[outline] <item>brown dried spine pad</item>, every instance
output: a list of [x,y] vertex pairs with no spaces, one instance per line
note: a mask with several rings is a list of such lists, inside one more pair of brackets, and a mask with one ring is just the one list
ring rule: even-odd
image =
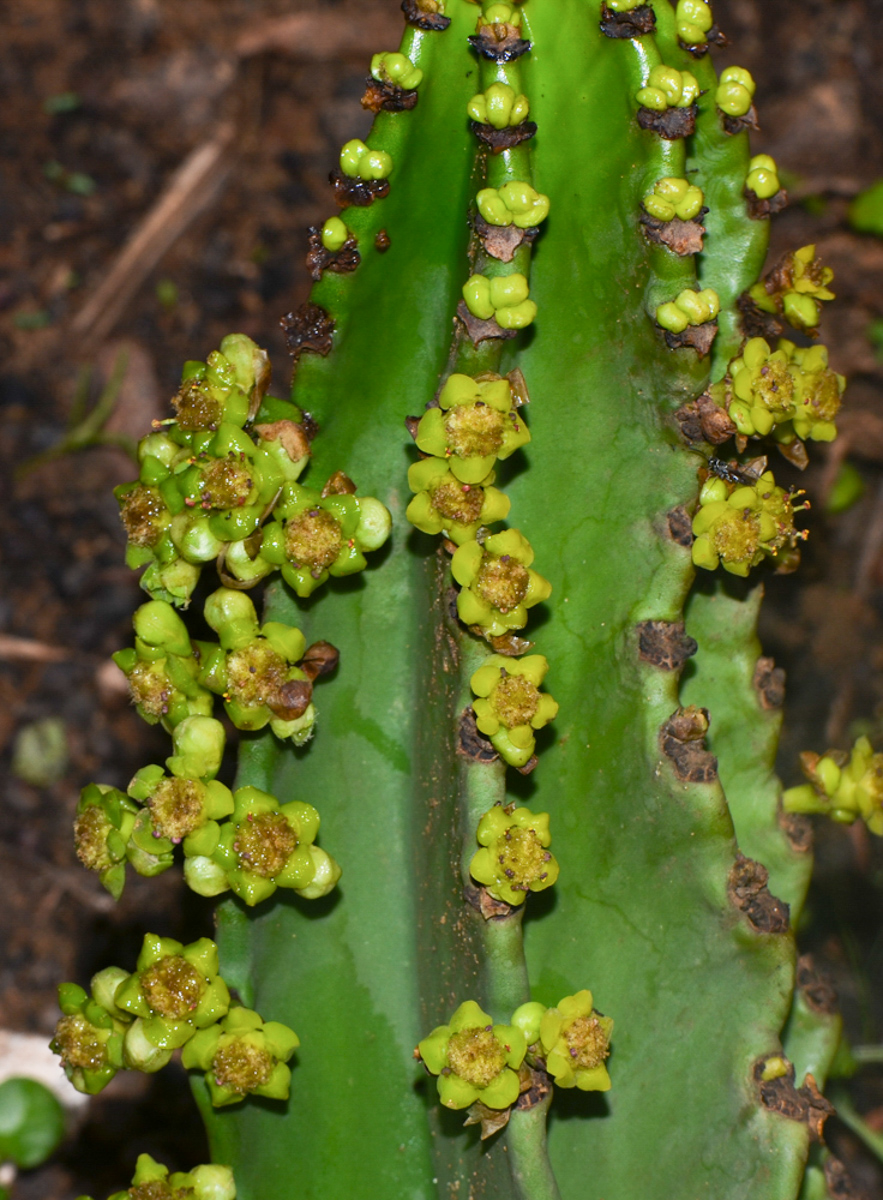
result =
[[832,1016],[837,1015],[839,1011],[837,992],[827,977],[817,969],[811,954],[801,955],[797,963],[796,984],[809,1008],[820,1014]]
[[405,89],[390,81],[376,81],[371,75],[366,78],[366,90],[361,99],[361,104],[364,109],[376,113],[383,111],[393,112],[410,111],[415,107],[418,101],[418,89]]
[[[664,221],[642,212],[640,220],[648,240],[667,247],[680,257],[703,252],[703,235],[706,231],[704,225],[697,219],[684,221],[676,217],[669,221]],[[701,215],[708,209],[703,209]]]
[[[280,322],[289,352],[297,363],[301,352],[308,351],[327,356],[331,349],[335,322],[328,312],[320,306],[307,301],[294,312],[286,314]],[[312,436],[309,432],[306,413],[303,425],[308,437]]]
[[746,131],[758,131],[760,127],[758,122],[756,109],[753,104],[748,112],[742,116],[731,116],[722,113],[722,124],[725,131],[728,135],[733,136]]
[[499,755],[491,743],[477,728],[474,709],[470,706],[462,711],[458,727],[458,737],[457,754],[473,762],[490,763],[499,760]]
[[531,245],[541,231],[538,226],[522,228],[513,224],[506,226],[496,226],[489,223],[477,212],[472,223],[486,253],[499,261],[507,263],[512,260],[517,249],[524,243]]
[[496,22],[490,25],[481,26],[478,33],[467,38],[468,43],[482,56],[497,63],[507,63],[515,60],[531,49],[531,42],[520,37],[517,28],[508,24]]
[[669,535],[675,543],[685,548],[691,548],[693,543],[692,518],[683,506],[679,506],[669,512],[667,520],[668,524]]
[[737,428],[725,410],[716,404],[708,393],[704,393],[696,400],[688,403],[675,413],[675,418],[678,422],[683,436],[688,443],[706,442],[715,446],[723,444],[737,433]]
[[737,304],[741,317],[741,329],[746,338],[761,337],[768,341],[774,342],[784,332],[784,325],[775,314],[766,312],[760,309],[746,292],[739,297]]
[[498,919],[505,919],[520,911],[520,910],[504,901],[496,899],[489,894],[485,887],[470,883],[463,889],[463,899],[480,913],[485,920]]
[[761,1101],[766,1108],[790,1119],[808,1125],[811,1141],[823,1141],[823,1126],[827,1117],[834,1114],[834,1107],[820,1094],[812,1074],[807,1074],[803,1087],[796,1089],[794,1085],[794,1066],[789,1063],[787,1073],[765,1082],[762,1077],[768,1060],[762,1059],[755,1064],[753,1075],[759,1089]]
[[338,167],[329,173],[329,180],[332,185],[334,197],[339,207],[344,208],[349,206],[366,207],[374,203],[375,199],[382,199],[388,195],[390,188],[389,179],[365,180],[344,174]]
[[867,1192],[853,1181],[843,1163],[830,1154],[824,1163],[824,1171],[827,1188],[832,1200],[869,1200]]
[[808,817],[802,814],[790,813],[780,810],[778,814],[778,823],[787,837],[791,847],[796,853],[809,853],[813,847],[814,836],[812,823]]
[[417,0],[402,0],[401,8],[408,22],[415,27],[427,31],[442,31],[447,29],[452,19],[439,13],[427,12],[422,11]]
[[374,244],[378,253],[384,253],[390,248],[391,240],[386,228],[379,230],[375,237]]
[[713,341],[718,331],[718,325],[716,321],[709,321],[696,325],[688,325],[681,333],[674,333],[669,330],[663,330],[668,348],[673,350],[691,348],[696,351],[699,357],[704,357],[710,352]]
[[637,120],[641,128],[656,133],[665,140],[674,141],[693,135],[698,114],[698,106],[694,104],[683,108],[670,107],[660,112],[641,106],[637,112]]
[[521,1091],[513,1107],[523,1111],[528,1111],[546,1100],[553,1088],[553,1079],[545,1070],[530,1066],[525,1061],[519,1071]]
[[654,32],[656,27],[656,17],[652,6],[645,5],[629,11],[617,12],[610,9],[606,4],[601,4],[601,18],[599,27],[602,33],[609,38],[618,39],[629,39]]
[[660,732],[660,745],[662,752],[672,763],[677,777],[684,782],[699,783],[709,783],[717,780],[717,758],[704,748],[704,735],[708,728],[708,714],[706,710],[690,706],[686,708],[679,708],[663,726]]
[[493,154],[498,154],[532,138],[537,133],[537,126],[535,122],[526,120],[517,125],[496,129],[492,126],[471,120],[470,125],[471,130],[479,140],[489,147]]
[[769,657],[760,657],[757,662],[752,680],[752,684],[757,694],[761,708],[768,711],[780,710],[784,702],[786,676],[784,669],[776,667],[773,659]]
[[697,59],[702,59],[709,51],[712,44],[721,47],[729,45],[729,39],[715,23],[706,33],[706,43],[687,44],[678,38],[679,47]]
[[514,338],[519,331],[515,329],[504,329],[497,322],[495,318],[484,320],[473,315],[463,300],[457,306],[457,315],[463,324],[474,346],[485,340],[497,338],[501,339]]
[[306,267],[313,281],[320,281],[324,270],[342,274],[353,272],[359,265],[361,260],[355,237],[350,235],[339,251],[329,251],[322,242],[322,231],[320,226],[311,226],[308,230],[308,248],[306,258]]
[[697,653],[698,643],[691,637],[686,635],[684,622],[651,621],[640,622],[637,627],[640,659],[666,671],[680,671],[687,659]]
[[784,210],[788,204],[788,195],[786,190],[782,188],[770,198],[766,199],[759,198],[754,191],[746,187],[742,190],[747,204],[747,212],[750,219],[757,220],[766,219]]
[[754,929],[759,933],[770,934],[787,933],[790,926],[788,905],[771,894],[767,888],[768,872],[763,865],[738,853],[728,881],[728,893],[731,901],[746,917]]

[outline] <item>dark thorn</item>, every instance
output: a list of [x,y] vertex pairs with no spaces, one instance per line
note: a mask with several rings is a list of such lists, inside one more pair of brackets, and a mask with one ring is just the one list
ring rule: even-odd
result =
[[351,234],[339,251],[332,252],[323,245],[321,237],[321,226],[311,226],[308,231],[309,236],[306,263],[307,270],[314,281],[320,280],[325,270],[341,274],[349,273],[355,270],[361,262],[356,240]]
[[637,111],[637,120],[641,128],[656,133],[665,140],[672,141],[681,139],[693,134],[698,113],[698,106],[694,104],[683,108],[670,107],[660,112],[641,106]]
[[419,426],[420,418],[415,416],[407,416],[404,423],[408,432],[412,439],[416,440],[417,432]]
[[382,111],[397,112],[413,110],[418,101],[418,93],[416,89],[405,89],[398,85],[389,81],[377,81],[372,76],[368,76],[366,81],[367,85],[366,90],[361,99],[362,108],[375,113]]
[[682,221],[679,217],[665,222],[646,213],[641,213],[640,220],[648,240],[667,247],[680,257],[702,252],[705,227],[697,220]]
[[839,1011],[838,995],[829,978],[817,969],[811,955],[805,953],[797,961],[796,984],[808,1006],[817,1013],[827,1015],[837,1015]]
[[474,121],[470,121],[470,128],[477,138],[490,148],[493,154],[498,154],[534,137],[537,131],[537,126],[535,122],[527,120],[515,126],[508,126],[498,130],[489,125]]
[[675,543],[686,548],[690,548],[693,542],[692,525],[692,519],[684,506],[679,506],[669,512],[668,517],[668,524],[669,534]]
[[374,244],[378,253],[384,253],[390,248],[391,240],[386,229],[380,229],[375,237]]
[[477,728],[474,709],[470,706],[462,711],[458,727],[458,738],[457,753],[473,762],[489,763],[497,761],[499,756],[491,743]]
[[479,33],[468,37],[467,40],[471,47],[488,60],[498,63],[507,63],[513,61],[531,49],[531,41],[521,38],[518,34],[516,27],[507,24],[495,23],[481,27]]
[[695,400],[688,403],[675,413],[675,418],[678,422],[684,439],[693,444],[704,441],[715,446],[723,444],[738,432],[726,410],[717,405],[709,393],[704,393]]
[[639,637],[639,658],[663,670],[670,671],[680,671],[688,658],[695,654],[698,648],[697,642],[686,634],[683,622],[645,621],[638,624],[637,628]]
[[776,667],[773,659],[768,657],[760,657],[757,662],[752,681],[753,687],[757,693],[761,708],[768,711],[780,710],[784,702],[786,676],[784,669]]
[[651,6],[644,5],[630,11],[618,12],[609,9],[605,3],[601,5],[601,14],[600,29],[608,38],[619,39],[631,39],[654,31],[656,27],[655,12]]
[[[289,352],[296,363],[302,351],[310,351],[325,356],[330,352],[335,322],[326,310],[310,301],[299,307],[295,312],[289,313],[282,317],[280,323],[284,333]],[[306,413],[304,419],[304,428],[308,429]]]
[[733,136],[746,131],[758,131],[760,127],[757,118],[756,108],[753,104],[744,116],[735,117],[722,114],[722,125],[727,134]]
[[730,872],[728,883],[728,892],[730,900],[746,917],[757,933],[770,934],[788,933],[790,927],[789,906],[770,893],[767,886],[769,871],[761,864],[737,852],[736,862]]
[[418,0],[402,0],[401,8],[408,22],[415,27],[427,31],[443,31],[450,25],[451,19],[438,13],[423,10]]
[[494,318],[486,320],[475,317],[469,310],[464,301],[460,300],[457,309],[457,315],[465,327],[468,335],[475,346],[485,340],[514,338],[519,331],[512,329],[503,329]]
[[788,196],[786,191],[783,187],[773,196],[767,199],[761,199],[750,189],[746,186],[743,190],[743,194],[746,200],[749,219],[763,220],[784,210],[788,204]]
[[349,206],[366,207],[374,203],[375,199],[382,199],[388,195],[390,188],[389,179],[365,180],[344,174],[338,167],[329,173],[335,199],[340,208],[345,208]]
[[540,232],[540,228],[536,226],[523,229],[513,224],[508,226],[494,226],[489,223],[477,212],[473,223],[476,232],[486,253],[500,261],[507,263],[511,261],[516,251],[523,243],[532,244]]
[[714,339],[718,331],[718,325],[716,321],[708,321],[698,325],[688,325],[681,333],[674,333],[668,330],[663,331],[668,348],[673,350],[685,348],[691,348],[695,350],[699,357],[704,357],[709,353]]

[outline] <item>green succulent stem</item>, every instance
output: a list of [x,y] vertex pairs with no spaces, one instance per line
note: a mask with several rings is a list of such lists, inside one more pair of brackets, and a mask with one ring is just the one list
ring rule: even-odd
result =
[[515,1200],[561,1200],[561,1195],[548,1154],[546,1131],[547,1114],[553,1097],[551,1091],[541,1101],[529,1108],[524,1109],[514,1108],[507,1127],[506,1136]]

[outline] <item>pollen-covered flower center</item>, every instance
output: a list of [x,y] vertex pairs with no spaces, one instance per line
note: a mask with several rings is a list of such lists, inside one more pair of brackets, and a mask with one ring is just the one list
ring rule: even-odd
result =
[[167,955],[143,972],[140,978],[141,988],[151,1009],[160,1016],[173,1020],[182,1020],[190,1016],[196,1009],[205,989],[205,982],[195,967],[180,955]]
[[601,1066],[610,1053],[608,1039],[600,1020],[593,1014],[575,1018],[562,1031],[565,1042],[574,1067],[590,1070]]
[[499,863],[500,871],[512,889],[528,891],[531,884],[541,881],[547,874],[551,854],[542,844],[534,830],[513,826],[498,839],[495,845],[496,856]]
[[862,777],[860,782],[862,788],[867,794],[871,804],[875,808],[883,808],[883,754],[872,755],[868,769]]
[[128,539],[133,545],[151,549],[160,539],[170,519],[170,514],[159,491],[153,487],[138,485],[122,499],[120,514]]
[[469,405],[456,405],[446,415],[444,423],[447,446],[451,453],[461,458],[482,457],[496,454],[503,444],[505,428],[505,415],[496,409],[480,402]]
[[152,815],[155,832],[176,842],[181,840],[203,824],[203,788],[196,780],[182,778],[167,778],[160,781],[146,802]]
[[453,1073],[476,1087],[485,1088],[497,1077],[506,1065],[506,1050],[494,1035],[491,1028],[472,1027],[459,1031],[451,1036],[447,1049],[447,1062]]
[[739,562],[752,558],[758,549],[760,537],[759,519],[749,510],[741,511],[733,509],[722,514],[715,522],[711,531],[711,539],[715,550],[724,562]]
[[95,805],[90,805],[76,819],[74,824],[75,850],[80,861],[88,870],[103,871],[113,864],[107,848],[107,837],[112,828],[111,822],[101,808]]
[[264,878],[271,879],[276,877],[284,868],[298,845],[298,837],[282,813],[264,813],[260,814],[249,814],[247,820],[238,826],[233,848],[237,854],[242,867]]
[[265,1050],[241,1038],[232,1038],[228,1041],[222,1040],[213,1060],[212,1069],[217,1085],[237,1093],[245,1094],[267,1084],[271,1076],[275,1065],[272,1056]]
[[807,402],[820,420],[832,420],[838,412],[841,406],[841,395],[835,372],[826,370],[816,378],[807,398]]
[[466,484],[453,479],[448,479],[432,489],[430,494],[433,507],[445,519],[463,524],[471,524],[480,520],[484,499],[484,492],[479,486]]
[[756,398],[770,411],[784,410],[791,407],[794,389],[794,380],[786,364],[769,361],[763,364],[752,382],[752,389]]
[[105,1045],[96,1034],[95,1030],[85,1018],[79,1015],[69,1015],[61,1018],[56,1027],[51,1049],[61,1057],[62,1061],[72,1067],[87,1070],[98,1070],[105,1066],[107,1059]]
[[141,707],[145,713],[158,719],[167,713],[173,689],[160,663],[138,661],[128,675],[129,692],[133,703]]
[[492,690],[489,699],[495,714],[503,726],[510,729],[520,725],[530,724],[537,712],[540,695],[538,688],[528,679],[523,676],[505,673]]
[[486,554],[473,585],[474,589],[483,600],[503,614],[510,612],[522,602],[527,594],[530,580],[528,570],[519,562],[508,555],[497,557]]
[[250,464],[231,457],[214,460],[206,467],[202,475],[200,490],[200,497],[203,508],[229,509],[245,505],[254,486]]
[[172,404],[175,409],[178,427],[183,431],[215,430],[221,422],[223,415],[222,405],[208,393],[199,381],[192,380],[182,386],[172,400]]
[[286,554],[290,562],[297,567],[307,567],[315,579],[336,560],[343,546],[343,538],[339,522],[331,513],[322,508],[315,508],[298,515],[287,523],[285,531]]
[[284,659],[264,640],[257,639],[242,649],[232,651],[227,657],[227,687],[232,697],[244,707],[251,708],[277,701],[286,680],[289,668]]

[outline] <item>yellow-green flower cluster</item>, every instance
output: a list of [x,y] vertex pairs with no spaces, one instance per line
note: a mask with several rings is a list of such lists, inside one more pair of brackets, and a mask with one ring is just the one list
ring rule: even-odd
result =
[[477,193],[476,202],[480,214],[489,224],[497,226],[508,226],[513,224],[519,228],[525,229],[539,225],[548,215],[550,204],[548,197],[538,192],[528,183],[512,181],[499,188],[484,188]]
[[[187,1172],[169,1172],[168,1168],[145,1153],[138,1156],[131,1188],[112,1194],[107,1200],[186,1200],[236,1200],[236,1188],[231,1168],[216,1164],[202,1164]],[[91,1200],[91,1197],[81,1196],[77,1200]]]
[[782,805],[789,812],[825,814],[839,823],[850,824],[861,818],[872,833],[883,837],[883,754],[875,754],[868,738],[861,736],[855,743],[849,755],[836,751],[828,751],[823,757],[807,751],[801,755],[801,765],[809,783],[785,790]]
[[222,1021],[198,1033],[184,1047],[181,1060],[186,1069],[204,1071],[213,1106],[222,1107],[241,1102],[250,1094],[281,1100],[288,1099],[291,1073],[287,1063],[300,1043],[298,1036],[287,1026],[279,1022],[264,1022],[257,1012],[243,1007],[233,1007]]
[[700,506],[693,520],[692,529],[695,538],[692,548],[693,563],[699,567],[713,571],[720,565],[731,574],[746,576],[751,568],[767,558],[775,559],[784,547],[792,548],[806,536],[794,528],[794,515],[808,505],[794,506],[792,494],[775,485],[772,472],[766,472],[753,484],[734,484],[716,477],[709,477],[700,491]]
[[656,320],[660,327],[674,334],[682,333],[688,326],[696,326],[715,319],[720,310],[720,302],[717,293],[709,288],[697,292],[692,289],[683,289],[674,300],[658,306],[656,312]]
[[489,277],[482,274],[472,275],[462,287],[462,296],[471,314],[483,320],[494,319],[502,329],[523,329],[531,324],[536,317],[537,307],[534,301],[529,298],[529,286],[527,278],[519,271],[508,274]]
[[670,108],[685,108],[691,106],[697,99],[701,90],[697,80],[690,72],[660,64],[652,68],[645,85],[636,94],[636,100],[642,107],[658,112],[663,112]]
[[749,292],[750,298],[761,311],[782,316],[794,327],[800,330],[815,329],[819,323],[821,302],[834,299],[834,293],[827,287],[833,278],[833,270],[823,266],[816,257],[814,245],[807,245],[790,254],[762,281],[754,285]]
[[771,156],[764,154],[752,156],[749,163],[749,170],[746,180],[746,188],[752,192],[761,200],[770,199],[779,192],[781,186],[775,161]]
[[676,11],[677,32],[679,39],[688,46],[704,45],[707,41],[707,34],[715,22],[709,4],[704,0],[678,0]]
[[712,397],[725,408],[740,434],[746,437],[762,437],[774,432],[779,440],[792,441],[794,435],[818,441],[832,441],[838,432],[834,420],[839,410],[846,380],[829,369],[827,349],[822,345],[799,349],[793,342],[781,339],[774,352],[767,341],[758,337],[745,342],[741,355],[730,363],[726,379],[710,389]]
[[750,73],[746,69],[735,66],[725,68],[720,77],[720,81],[715,93],[715,101],[719,109],[728,117],[742,117],[747,115],[752,106],[756,85]]
[[482,93],[478,93],[471,98],[467,106],[467,113],[470,118],[480,124],[486,124],[498,130],[520,124],[529,116],[529,102],[527,96],[518,93],[508,84],[498,82],[492,84]]
[[470,862],[470,875],[487,890],[492,897],[513,906],[522,904],[530,892],[539,892],[553,885],[559,875],[559,865],[548,849],[550,845],[549,813],[534,814],[525,807],[496,805],[482,816],[476,835],[481,848]]
[[644,196],[643,207],[650,216],[666,222],[677,218],[686,222],[697,217],[704,205],[704,195],[700,187],[681,178],[666,177],[657,181],[652,190]]
[[586,989],[559,1001],[557,1005],[546,1010],[540,1022],[539,1038],[544,1054],[547,1070],[558,1086],[566,1088],[574,1087],[584,1091],[608,1091],[612,1085],[606,1065],[614,1021],[594,1011],[592,993]]

